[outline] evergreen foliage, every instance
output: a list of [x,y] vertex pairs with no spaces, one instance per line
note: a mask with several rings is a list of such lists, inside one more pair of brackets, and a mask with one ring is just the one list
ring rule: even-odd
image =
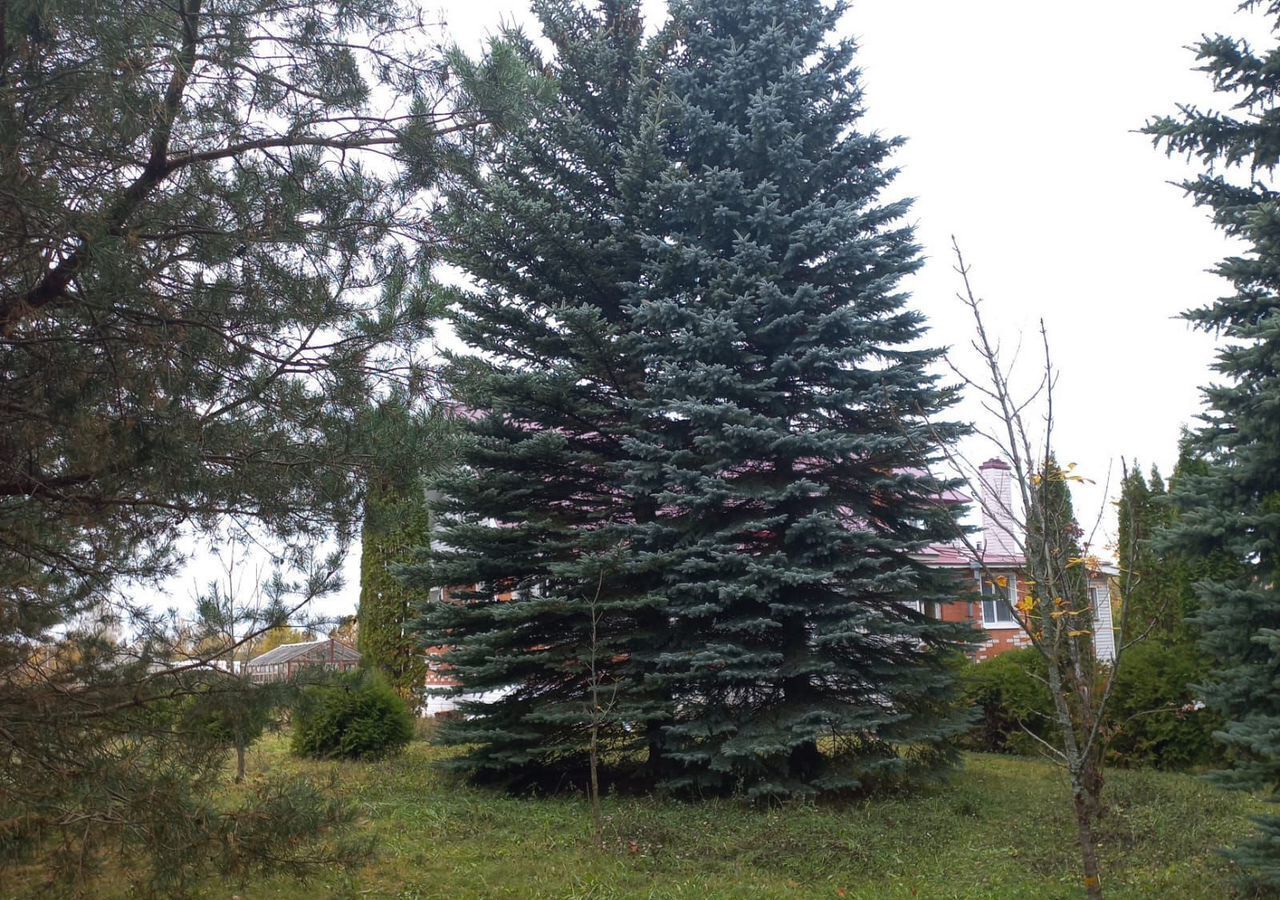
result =
[[[1212,736],[1222,723],[1218,716],[1197,706],[1196,684],[1207,674],[1203,661],[1186,646],[1149,639],[1127,650],[1106,710],[1107,764],[1175,770],[1201,767],[1223,762],[1222,748]],[[1042,740],[1056,745],[1062,733],[1055,721],[1053,700],[1047,685],[1047,672],[1044,657],[1032,647],[1005,652],[989,660],[963,668],[964,697],[977,707],[981,717],[965,741],[974,750],[1038,755],[1043,750]]]
[[[335,588],[339,561],[314,549],[333,537],[341,546],[353,533],[366,466],[376,449],[368,438],[369,403],[392,383],[417,391],[422,373],[412,351],[439,308],[428,269],[434,244],[422,191],[463,147],[449,136],[475,124],[450,101],[446,66],[431,54],[415,11],[392,0],[39,0],[0,4],[0,567],[0,812],[6,849],[37,854],[57,847],[69,879],[88,875],[104,847],[126,854],[139,879],[178,879],[213,860],[223,838],[287,864],[307,857],[308,844],[292,826],[331,820],[319,805],[253,824],[210,802],[226,755],[149,714],[189,689],[188,679],[209,659],[238,656],[262,631],[286,623],[307,600]],[[184,546],[225,544],[223,526],[279,548],[281,563],[252,614],[224,616],[216,603],[200,603],[198,633],[152,609],[155,586],[180,563]],[[310,801],[311,793],[270,789],[262,802]],[[287,845],[269,849],[273,828]]]
[[[1221,381],[1204,388],[1208,410],[1194,440],[1204,468],[1181,475],[1175,493],[1182,511],[1175,536],[1184,552],[1231,562],[1231,571],[1211,573],[1197,583],[1202,648],[1214,664],[1205,686],[1205,700],[1228,721],[1223,738],[1238,761],[1218,778],[1226,786],[1274,791],[1280,784],[1280,650],[1280,354],[1280,299],[1274,274],[1280,262],[1280,196],[1274,186],[1274,169],[1280,161],[1280,126],[1273,114],[1280,87],[1271,73],[1280,59],[1280,45],[1259,49],[1240,39],[1219,35],[1201,41],[1196,56],[1230,107],[1227,113],[1182,106],[1177,115],[1153,119],[1145,130],[1170,152],[1196,157],[1207,171],[1183,185],[1197,205],[1209,208],[1217,226],[1248,249],[1221,262],[1215,271],[1231,285],[1231,293],[1184,315],[1194,324],[1225,339],[1214,364]],[[1280,888],[1280,815],[1259,821],[1259,835],[1236,848],[1233,855],[1263,882]],[[1280,3],[1252,0],[1241,6],[1263,12],[1280,31]]]
[[1201,632],[1198,621],[1199,603],[1198,585],[1203,581],[1212,582],[1231,580],[1241,576],[1238,558],[1223,549],[1190,548],[1181,542],[1178,527],[1182,514],[1181,487],[1192,479],[1207,476],[1210,464],[1203,454],[1202,446],[1194,434],[1184,433],[1179,445],[1179,456],[1167,488],[1167,501],[1170,505],[1167,527],[1154,538],[1155,550],[1167,575],[1171,595],[1169,599],[1182,617],[1182,622],[1176,633],[1177,639],[1196,643],[1198,652],[1203,656],[1203,649],[1198,646]]
[[1207,462],[1197,455],[1196,443],[1192,435],[1184,435],[1172,476],[1167,485],[1153,466],[1149,480],[1136,468],[1122,485],[1119,503],[1119,561],[1121,570],[1137,574],[1125,603],[1129,605],[1130,637],[1146,636],[1162,643],[1176,642],[1194,654],[1198,631],[1193,624],[1198,608],[1195,585],[1201,580],[1235,576],[1239,572],[1225,554],[1190,552],[1169,537],[1176,532],[1181,515],[1176,498],[1179,483],[1207,472]]
[[363,664],[380,670],[403,699],[416,706],[420,701],[427,669],[424,651],[411,625],[427,595],[406,585],[397,574],[398,567],[418,561],[430,547],[430,518],[422,473],[445,466],[449,459],[449,423],[444,417],[419,411],[402,395],[393,395],[378,406],[373,427],[380,450],[376,469],[371,470],[367,480],[361,538],[361,561],[357,635]]
[[304,688],[294,711],[291,747],[295,754],[320,758],[368,759],[385,757],[403,749],[414,736],[414,718],[405,702],[380,673],[366,670],[342,674],[328,682]]
[[1157,535],[1172,524],[1174,512],[1164,482],[1154,465],[1148,479],[1136,464],[1122,482],[1118,507],[1118,563],[1121,571],[1133,574],[1131,589],[1122,600],[1128,607],[1128,626],[1130,634],[1118,636],[1121,641],[1144,635],[1152,639],[1169,640],[1184,632],[1185,611],[1176,573],[1171,563],[1157,549],[1154,542]]
[[[1046,595],[1045,587],[1037,583],[1031,586],[1031,598],[1041,626],[1048,611],[1066,604],[1075,604],[1083,610],[1073,617],[1073,630],[1080,631],[1090,628],[1093,618],[1092,611],[1083,600],[1086,596],[1087,568],[1083,565],[1084,551],[1081,543],[1084,533],[1076,520],[1070,488],[1070,480],[1079,478],[1060,465],[1054,457],[1050,456],[1035,477],[1034,489],[1031,493],[1031,508],[1028,513],[1026,546],[1031,568],[1055,572],[1057,582],[1050,588],[1057,596]],[[1090,629],[1088,634],[1079,634],[1077,638],[1086,638],[1092,648],[1092,633]]]
[[967,665],[962,672],[963,697],[978,709],[980,717],[968,736],[967,743],[973,749],[989,752],[1033,753],[1041,748],[1036,738],[1053,741],[1058,730],[1054,718],[1053,701],[1046,682],[1047,672],[1044,656],[1032,647],[1006,651],[986,661]]
[[1212,736],[1224,724],[1218,715],[1201,707],[1198,686],[1209,673],[1206,661],[1191,645],[1151,638],[1130,648],[1117,674],[1108,714],[1113,735],[1108,746],[1110,762],[1125,765],[1145,766],[1164,769],[1181,769],[1221,764],[1224,760],[1224,748]]
[[402,698],[415,703],[421,694],[426,673],[426,660],[416,635],[405,626],[417,616],[417,608],[423,597],[405,585],[394,573],[394,566],[411,561],[413,553],[429,543],[429,515],[421,486],[407,496],[371,484],[365,499],[365,517],[361,540],[361,577],[359,607],[358,647],[362,655],[362,662],[381,671]]
[[926,370],[938,352],[919,348],[924,318],[908,308],[898,282],[920,265],[904,202],[884,199],[895,171],[886,164],[900,141],[859,130],[863,100],[851,40],[833,37],[846,5],[808,0],[692,0],[672,6],[672,61],[655,105],[665,163],[645,204],[647,265],[633,301],[646,369],[645,432],[629,444],[641,462],[631,470],[630,489],[658,497],[662,514],[639,529],[659,551],[674,638],[660,658],[659,678],[677,698],[677,720],[665,730],[684,772],[671,783],[711,789],[733,787],[761,799],[867,789],[886,776],[937,764],[965,722],[950,704],[955,692],[947,655],[965,641],[967,630],[927,619],[906,604],[954,599],[954,583],[914,561],[912,552],[956,533],[951,511],[935,501],[942,485],[924,476],[938,443],[960,433],[941,416],[953,398]]
[[636,3],[553,3],[535,7],[557,56],[548,63],[526,46],[529,65],[555,75],[556,97],[538,107],[530,128],[502,134],[485,163],[450,192],[453,256],[483,287],[460,299],[459,334],[485,355],[456,359],[450,376],[459,401],[483,413],[468,419],[463,471],[443,480],[446,554],[417,571],[419,580],[477,587],[427,611],[425,640],[452,646],[442,657],[470,693],[486,692],[444,736],[471,746],[459,763],[478,777],[563,784],[585,764],[593,657],[610,707],[600,732],[607,760],[642,752],[651,778],[668,787],[745,791],[762,798],[868,788],[879,778],[945,759],[947,742],[963,727],[945,658],[969,633],[918,615],[908,601],[951,598],[953,585],[913,561],[912,552],[955,533],[952,514],[934,501],[941,485],[924,475],[936,436],[955,436],[954,424],[929,424],[952,399],[925,371],[937,354],[912,347],[923,327],[895,285],[919,264],[902,202],[881,202],[894,142],[856,131],[861,103],[849,42],[826,43],[842,10],[814,2],[682,4],[652,41],[644,41]]
[[[657,514],[653,497],[625,489],[630,457],[623,440],[635,430],[632,405],[643,380],[627,304],[628,285],[639,279],[643,257],[634,215],[645,163],[637,152],[650,59],[636,2],[581,3],[548,0],[533,7],[556,56],[546,61],[531,42],[511,36],[528,68],[554,78],[532,96],[527,125],[498,134],[483,163],[449,186],[449,258],[470,273],[480,289],[458,297],[457,334],[484,355],[454,358],[449,373],[452,395],[466,407],[460,469],[437,480],[441,552],[410,576],[414,583],[453,586],[449,602],[428,607],[422,626],[426,644],[447,647],[440,659],[475,697],[462,703],[463,717],[447,722],[440,739],[468,746],[457,762],[477,778],[557,787],[584,775],[590,723],[590,657],[599,659],[598,684],[612,698],[610,715],[598,723],[601,743],[619,760],[639,751],[653,774],[663,768],[662,724],[670,714],[670,700],[647,679],[670,628],[651,568],[616,564],[623,545],[635,548],[632,526]],[[484,64],[463,73],[483,93]]]
[[213,745],[236,750],[236,783],[242,782],[245,774],[245,751],[275,720],[279,710],[287,703],[287,686],[273,683],[257,685],[243,683],[236,676],[215,670],[199,680],[198,687],[181,704],[175,725],[176,730],[198,742],[207,741]]

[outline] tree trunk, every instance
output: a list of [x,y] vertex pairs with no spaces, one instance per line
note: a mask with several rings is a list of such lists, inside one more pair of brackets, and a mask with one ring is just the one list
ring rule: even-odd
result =
[[655,786],[657,786],[668,773],[667,759],[664,754],[664,735],[662,731],[660,722],[654,721],[648,724],[646,731],[646,740],[648,753],[646,763],[646,768]]
[[1093,787],[1100,787],[1100,779],[1095,779],[1091,785],[1089,773],[1081,772],[1072,774],[1072,792],[1077,828],[1077,834],[1080,847],[1086,892],[1090,900],[1101,900],[1103,893],[1100,878],[1100,869],[1093,829],[1100,809],[1098,796],[1089,789]]
[[236,744],[237,770],[234,783],[238,784],[242,783],[245,775],[245,763],[246,749],[243,743]]
[[604,843],[602,813],[600,803],[598,773],[598,736],[599,726],[598,722],[593,722],[590,731],[589,762],[590,772],[590,795],[593,835],[597,847],[603,848]]
[[[786,761],[787,774],[791,778],[807,784],[816,776],[820,769],[822,760],[821,753],[815,740],[806,740],[792,746]],[[783,654],[785,663],[795,664],[803,660],[808,652],[808,636],[804,620],[798,616],[784,618],[781,622],[781,631],[784,643]],[[806,674],[798,674],[783,679],[783,692],[786,704],[794,708],[804,708],[813,703],[815,693],[810,676]]]
[[1103,810],[1101,795],[1103,786],[1103,768],[1101,759],[1092,759],[1087,760],[1083,776],[1083,783],[1089,805],[1093,823],[1097,823],[1101,819]]
[[789,773],[793,777],[806,783],[817,775],[821,766],[821,753],[815,741],[807,741],[792,747],[788,762]]

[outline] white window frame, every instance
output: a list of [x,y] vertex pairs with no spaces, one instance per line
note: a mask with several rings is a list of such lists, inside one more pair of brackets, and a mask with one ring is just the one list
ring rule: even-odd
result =
[[904,602],[906,606],[932,620],[938,621],[942,621],[942,603],[938,601],[909,600]]
[[[988,603],[992,603],[992,608],[998,613],[1002,611],[995,591],[999,587],[991,580],[979,575],[979,587],[982,598],[980,602],[981,609],[980,614],[983,627],[989,630],[999,630],[1014,629],[1020,627],[1013,611],[1016,607],[1018,599],[1017,592],[1017,579],[1016,574],[1010,574],[995,576],[1008,578],[1008,590],[1007,607],[1009,616],[1007,619],[994,617],[990,622],[987,616]],[[993,590],[992,594],[986,594],[985,587],[990,584]]]

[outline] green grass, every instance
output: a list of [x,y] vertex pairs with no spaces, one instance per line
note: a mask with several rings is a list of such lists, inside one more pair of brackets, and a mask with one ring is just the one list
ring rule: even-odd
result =
[[[284,878],[210,889],[209,896],[260,898],[374,897],[657,898],[1064,898],[1081,896],[1065,786],[1055,769],[1036,760],[970,754],[950,784],[920,795],[842,806],[802,805],[759,811],[733,801],[682,803],[654,799],[606,798],[608,849],[599,852],[589,839],[588,809],[584,798],[518,799],[465,787],[432,766],[441,751],[415,742],[403,756],[379,763],[314,763],[290,759],[280,738],[266,740],[250,754],[250,772],[299,771],[326,781],[336,773],[338,789],[362,811],[362,827],[376,838],[377,856],[352,872],[323,871],[306,886]],[[1250,830],[1247,816],[1260,811],[1261,803],[1211,787],[1193,776],[1117,770],[1107,777],[1108,814],[1102,826],[1104,886],[1112,897],[1221,898],[1231,896],[1235,872],[1214,850]]]
[[[435,765],[444,752],[418,740],[400,757],[374,763],[304,761],[289,756],[285,737],[271,736],[249,751],[249,781],[273,774],[300,774],[339,793],[359,811],[359,830],[377,848],[372,859],[344,868],[322,868],[305,884],[284,876],[233,884],[211,880],[200,893],[207,898],[314,900],[325,898],[730,898],[1082,898],[1066,787],[1058,770],[1037,760],[970,753],[949,782],[915,795],[838,805],[793,805],[764,811],[730,799],[691,803],[652,798],[606,797],[607,847],[600,851],[591,840],[586,798],[519,799],[463,785]],[[1264,810],[1262,802],[1212,787],[1194,776],[1141,771],[1111,771],[1104,796],[1108,807],[1100,831],[1105,887],[1109,898],[1233,898],[1237,871],[1215,851],[1251,831],[1248,817]],[[114,860],[88,890],[90,897],[130,899],[128,860]],[[42,895],[10,890],[44,881],[34,870],[7,886],[0,884],[0,897]]]

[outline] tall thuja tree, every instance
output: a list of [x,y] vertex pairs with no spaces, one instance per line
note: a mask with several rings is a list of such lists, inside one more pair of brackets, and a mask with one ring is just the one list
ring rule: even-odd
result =
[[427,668],[423,650],[413,626],[425,594],[405,584],[398,574],[398,567],[416,562],[430,547],[430,523],[424,479],[450,464],[452,423],[442,408],[420,409],[399,391],[382,400],[374,414],[370,430],[378,452],[367,477],[361,535],[361,559],[357,638],[364,663],[380,670],[394,689],[408,701],[421,697]]
[[1208,473],[1207,462],[1198,456],[1193,435],[1181,440],[1179,456],[1167,485],[1154,466],[1148,479],[1137,468],[1124,479],[1118,506],[1119,518],[1118,562],[1122,571],[1137,575],[1124,598],[1131,637],[1147,635],[1163,643],[1193,644],[1199,632],[1193,623],[1198,607],[1195,584],[1206,578],[1233,577],[1240,573],[1222,553],[1208,555],[1189,551],[1170,538],[1175,534],[1182,514],[1176,501],[1181,483]]
[[360,590],[357,639],[363,662],[382,671],[393,688],[406,700],[413,700],[422,694],[427,668],[423,650],[414,630],[410,626],[424,597],[397,577],[395,567],[411,564],[429,543],[429,516],[424,489],[420,482],[401,491],[379,479],[368,485],[361,539]]
[[673,6],[670,33],[676,43],[660,103],[667,166],[646,207],[648,262],[635,299],[647,370],[647,432],[635,441],[632,490],[657,495],[661,514],[643,530],[660,556],[677,641],[661,657],[660,679],[677,696],[679,717],[667,732],[681,769],[671,784],[743,789],[761,799],[865,788],[913,762],[939,764],[964,717],[951,709],[952,683],[946,661],[967,633],[918,614],[912,602],[952,599],[955,587],[914,560],[912,553],[955,532],[951,513],[935,500],[942,485],[925,475],[938,443],[960,433],[940,418],[953,398],[927,370],[939,354],[919,347],[924,317],[908,308],[899,281],[920,265],[904,202],[882,198],[895,172],[886,163],[899,142],[858,129],[863,107],[852,42],[832,37],[845,5],[808,0],[694,0]]
[[1119,519],[1118,563],[1128,588],[1123,592],[1121,617],[1126,631],[1116,637],[1121,645],[1140,642],[1131,648],[1132,658],[1124,667],[1106,717],[1115,727],[1108,740],[1108,755],[1114,758],[1145,759],[1168,768],[1219,764],[1224,758],[1224,747],[1212,737],[1224,724],[1216,713],[1195,706],[1203,698],[1199,687],[1211,671],[1210,661],[1197,645],[1195,584],[1206,578],[1215,578],[1233,571],[1229,560],[1189,552],[1168,539],[1176,530],[1180,514],[1173,497],[1183,478],[1204,468],[1184,439],[1168,485],[1153,466],[1149,480],[1136,469],[1123,479],[1118,507]]
[[[656,514],[653,499],[624,489],[629,457],[624,438],[634,430],[632,398],[644,387],[627,306],[628,286],[639,278],[642,255],[633,215],[647,158],[642,140],[649,60],[637,3],[612,0],[595,5],[549,0],[533,7],[554,55],[546,60],[531,42],[512,36],[526,65],[548,77],[549,96],[535,97],[527,126],[506,131],[489,147],[481,165],[457,180],[448,193],[450,257],[479,287],[459,295],[455,328],[474,353],[453,357],[448,375],[453,398],[461,405],[460,467],[439,482],[438,549],[431,565],[415,570],[413,583],[453,587],[447,602],[428,606],[421,625],[425,644],[447,646],[440,659],[462,683],[458,693],[486,696],[462,703],[466,715],[448,723],[443,739],[469,747],[457,763],[476,777],[517,785],[533,781],[564,786],[571,771],[581,774],[592,732],[605,748],[647,750],[650,767],[660,767],[667,703],[644,679],[669,626],[649,569],[618,561],[632,553],[632,527]],[[591,698],[608,695],[609,719],[602,722]],[[482,92],[486,62],[467,71]]]
[[[1204,390],[1208,410],[1195,438],[1206,464],[1202,472],[1181,475],[1176,493],[1183,510],[1175,537],[1188,552],[1229,558],[1236,571],[1209,575],[1197,584],[1202,645],[1216,667],[1205,687],[1205,701],[1229,721],[1223,738],[1238,756],[1236,766],[1218,777],[1223,784],[1240,788],[1273,790],[1280,785],[1280,576],[1280,224],[1280,197],[1273,174],[1280,161],[1280,126],[1274,114],[1280,88],[1274,73],[1280,61],[1280,46],[1260,50],[1240,39],[1217,35],[1200,42],[1196,54],[1218,90],[1232,99],[1229,113],[1207,112],[1184,105],[1176,116],[1154,119],[1145,130],[1170,151],[1201,159],[1208,171],[1183,185],[1198,205],[1209,207],[1216,225],[1248,249],[1219,263],[1216,271],[1234,288],[1230,294],[1185,315],[1194,324],[1224,339],[1214,367],[1221,379]],[[1280,815],[1258,819],[1258,835],[1235,848],[1233,855],[1263,882],[1280,887]],[[1280,2],[1242,3],[1243,8],[1263,11],[1280,30]]]
[[[1087,890],[1091,897],[1102,894],[1093,828],[1100,813],[1104,773],[1105,744],[1100,735],[1110,688],[1110,669],[1098,658],[1095,634],[1095,611],[1087,585],[1090,564],[1082,545],[1083,532],[1076,518],[1069,485],[1081,477],[1062,467],[1051,453],[1046,455],[1026,487],[1026,572],[1031,588],[1018,607],[1031,640],[1046,662],[1046,678],[1062,743],[1055,751],[1068,770]],[[1127,524],[1126,535],[1133,535],[1133,524]]]
[[1122,601],[1130,608],[1126,619],[1133,634],[1120,636],[1123,641],[1145,635],[1170,640],[1179,635],[1183,619],[1177,571],[1156,545],[1156,537],[1172,523],[1174,514],[1163,478],[1155,467],[1151,467],[1149,479],[1137,465],[1122,481],[1118,509],[1118,564],[1123,572],[1138,574]]

